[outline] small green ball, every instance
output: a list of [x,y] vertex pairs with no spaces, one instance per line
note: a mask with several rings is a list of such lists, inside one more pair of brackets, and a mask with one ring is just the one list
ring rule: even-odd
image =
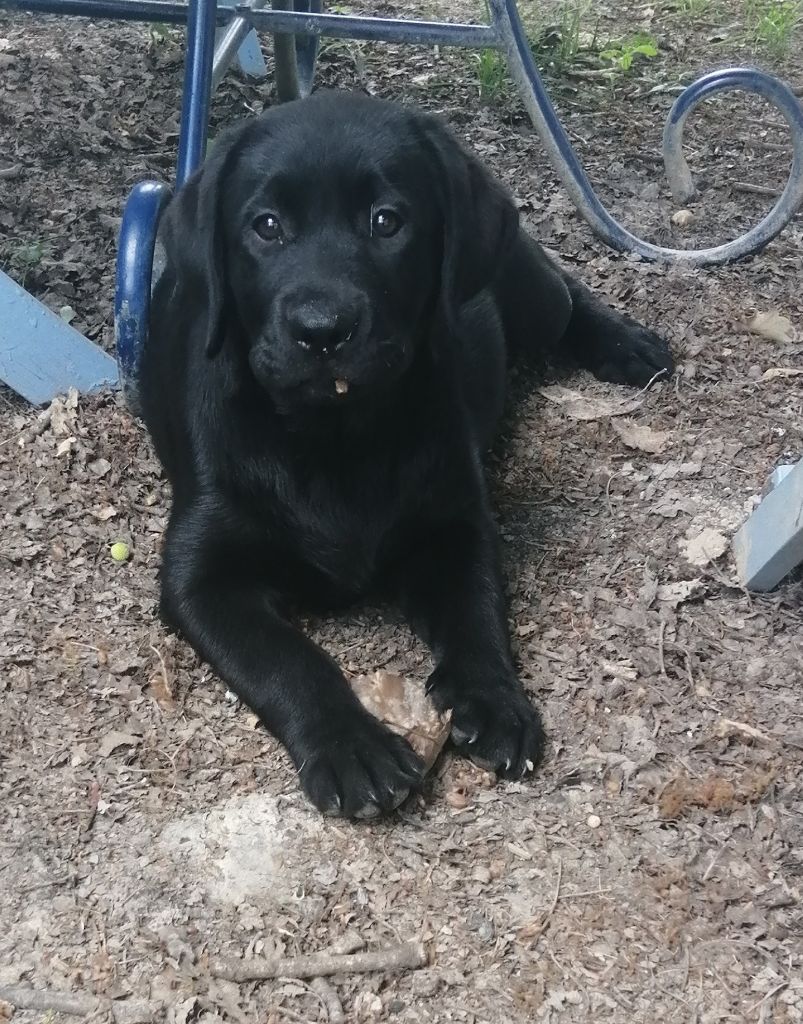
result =
[[128,545],[123,542],[115,542],[110,549],[111,557],[118,562],[124,562],[129,558],[130,552]]

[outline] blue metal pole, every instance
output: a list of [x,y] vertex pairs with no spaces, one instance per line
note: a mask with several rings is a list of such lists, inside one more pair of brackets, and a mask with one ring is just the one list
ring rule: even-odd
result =
[[576,206],[597,235],[613,248],[634,253],[646,259],[700,266],[728,263],[757,252],[782,230],[803,204],[803,109],[791,89],[780,80],[755,69],[741,68],[713,72],[689,86],[677,99],[670,112],[664,132],[664,159],[667,175],[674,193],[685,200],[694,192],[691,177],[681,151],[683,126],[690,111],[703,99],[723,89],[740,89],[758,94],[769,100],[783,115],[789,125],[793,150],[793,160],[787,183],[778,201],[767,216],[749,232],[724,245],[698,250],[680,250],[654,245],[632,234],[613,218],[598,198],[560,122],[536,66],[515,0],[489,0],[492,20],[500,35],[509,66],[532,120],[559,177]]
[[[0,9],[38,14],[48,14],[128,21],[138,21],[155,23],[186,24],[188,15],[187,3],[166,2],[166,0],[0,0]],[[224,21],[234,16],[233,8],[221,8],[219,19]]]
[[[288,33],[303,38],[322,36],[426,45],[438,45],[477,48],[495,48],[499,46],[498,34],[491,26],[318,13],[318,3],[312,2],[309,11],[255,10],[246,5],[219,5],[214,16],[218,23],[229,23],[233,18],[246,17],[253,27],[266,31]],[[0,9],[126,20],[179,24],[186,22],[193,14],[186,4],[163,0],[0,0]]]
[[217,9],[216,0],[190,0],[188,13],[187,34],[187,46],[178,157],[177,162],[176,183],[179,188],[203,162],[206,148],[213,69]]

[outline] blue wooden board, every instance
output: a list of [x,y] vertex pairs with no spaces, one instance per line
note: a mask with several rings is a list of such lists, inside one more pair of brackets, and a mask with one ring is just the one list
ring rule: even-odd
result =
[[749,590],[768,591],[778,584],[788,573],[803,561],[803,460],[800,460],[764,498],[734,537],[733,550],[740,579]]
[[108,354],[69,325],[0,271],[0,379],[34,405],[48,404],[56,395],[63,394],[72,386],[82,393],[118,384],[117,362]]
[[264,78],[267,74],[267,67],[257,33],[252,29],[238,50],[237,57],[238,63],[243,73],[251,77]]

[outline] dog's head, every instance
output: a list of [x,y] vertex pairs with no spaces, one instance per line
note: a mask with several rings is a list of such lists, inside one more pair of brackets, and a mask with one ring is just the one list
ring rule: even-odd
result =
[[433,335],[453,327],[461,307],[490,284],[517,229],[517,211],[506,193],[434,118],[357,94],[322,93],[305,100],[280,106],[228,133],[217,142],[204,166],[179,192],[165,215],[163,237],[175,284],[173,301],[195,311],[193,335],[212,359],[229,345],[240,351],[245,366],[281,410],[337,401],[378,400],[411,365],[420,346],[438,343]]

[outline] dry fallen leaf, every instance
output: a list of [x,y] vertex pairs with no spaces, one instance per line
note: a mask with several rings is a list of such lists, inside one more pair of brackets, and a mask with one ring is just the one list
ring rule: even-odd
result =
[[100,756],[105,757],[109,756],[113,751],[122,746],[137,746],[141,741],[141,737],[129,732],[124,732],[116,730],[112,730],[105,735],[99,746],[99,752]]
[[105,522],[117,516],[117,511],[115,507],[111,505],[107,505],[105,506],[97,506],[90,510],[90,514],[96,519],[102,522]]
[[592,420],[628,414],[637,410],[642,404],[642,399],[609,398],[584,394],[556,384],[538,388],[539,393],[550,401],[560,406],[563,412],[572,419],[583,420]]
[[603,677],[607,676],[625,681],[635,681],[638,677],[638,672],[633,664],[632,660],[628,659],[617,662],[613,662],[605,660],[601,660],[601,666]]
[[646,425],[637,423],[632,420],[618,420],[612,419],[611,426],[622,441],[627,447],[654,454],[659,454],[664,451],[671,436],[669,432],[656,431]]
[[88,463],[87,467],[93,474],[99,478],[101,478],[107,474],[112,469],[111,464],[106,458],[99,458]]
[[61,456],[70,453],[73,447],[77,444],[77,440],[73,435],[64,440],[57,446],[56,455],[60,457]]
[[702,463],[698,462],[689,462],[683,463],[671,462],[660,464],[651,464],[650,469],[656,480],[671,480],[680,477],[685,478],[697,475],[702,469]]
[[803,368],[774,367],[776,368],[771,368],[764,372],[760,378],[760,382],[765,382],[780,378],[786,378],[803,375]]
[[66,435],[72,433],[77,419],[78,391],[74,388],[70,388],[65,398],[56,397],[49,406],[50,421],[52,432],[57,435]]
[[677,211],[672,215],[671,220],[673,224],[679,227],[684,228],[693,223],[696,219],[694,212],[688,209],[682,209]]
[[687,561],[694,565],[703,566],[720,557],[726,550],[728,546],[728,539],[718,531],[709,527],[682,543],[682,551]]
[[702,595],[705,590],[701,579],[697,578],[689,581],[679,581],[658,586],[657,597],[659,601],[670,604],[675,608],[679,604]]
[[758,313],[748,322],[747,326],[750,331],[771,340],[784,343],[796,341],[796,332],[790,320],[782,315],[777,311],[771,311],[764,313]]
[[697,508],[697,503],[694,498],[684,497],[682,492],[671,488],[663,497],[650,506],[649,512],[670,519],[676,518],[678,514],[683,513],[694,514]]
[[382,721],[394,732],[404,737],[423,760],[428,770],[433,766],[449,735],[451,714],[440,715],[426,698],[423,687],[419,682],[382,670],[350,679],[351,687],[365,708]]

